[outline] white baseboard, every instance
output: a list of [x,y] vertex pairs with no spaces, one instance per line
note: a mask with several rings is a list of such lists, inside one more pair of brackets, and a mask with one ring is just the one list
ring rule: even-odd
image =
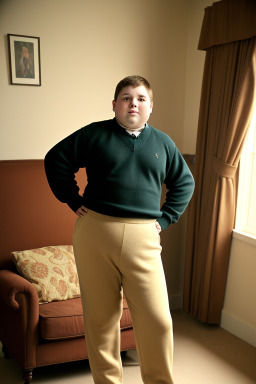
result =
[[229,313],[224,310],[222,310],[221,322],[220,324],[221,328],[222,328],[243,340],[255,347],[256,347],[256,328],[255,328],[248,324],[235,317]]
[[170,310],[175,310],[184,308],[183,307],[183,295],[177,295],[169,297],[169,300]]

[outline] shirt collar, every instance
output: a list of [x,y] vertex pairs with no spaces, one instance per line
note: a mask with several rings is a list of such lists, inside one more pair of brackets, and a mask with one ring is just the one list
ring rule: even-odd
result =
[[146,129],[147,124],[143,124],[145,125],[134,130],[130,129],[126,129],[128,128],[126,127],[116,120],[118,124],[121,128],[125,129],[125,131],[131,135],[135,135],[136,137],[140,135],[139,134],[144,130],[145,127]]

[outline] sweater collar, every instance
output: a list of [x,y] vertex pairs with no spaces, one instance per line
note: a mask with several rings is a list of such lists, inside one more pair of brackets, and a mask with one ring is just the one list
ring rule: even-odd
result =
[[119,137],[129,148],[132,152],[136,151],[138,149],[143,145],[150,135],[151,133],[151,128],[149,124],[147,123],[146,122],[145,127],[142,131],[139,136],[135,137],[134,137],[128,133],[125,129],[120,126],[115,118],[113,120],[114,124],[117,129],[117,132]]
[[[117,129],[122,132],[126,135],[126,133],[129,134],[128,131],[131,133],[132,133],[132,130],[129,130],[125,127],[120,124],[116,119],[117,118],[113,118],[113,121]],[[145,130],[145,129],[150,127],[148,123],[144,123],[146,124],[144,126],[139,128],[135,130],[135,132],[137,131],[141,131],[141,132]]]

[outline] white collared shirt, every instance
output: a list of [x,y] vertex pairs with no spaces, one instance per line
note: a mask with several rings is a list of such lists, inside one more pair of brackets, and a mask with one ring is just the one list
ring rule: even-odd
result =
[[127,133],[131,134],[129,135],[133,135],[137,137],[138,137],[142,131],[143,131],[146,126],[146,124],[142,127],[137,128],[139,129],[134,130],[130,129],[130,130],[128,129],[118,121],[118,123],[121,127],[125,129]]
[[127,130],[126,128],[126,132],[130,134],[131,135],[135,135],[137,138],[144,129],[144,127],[134,130]]

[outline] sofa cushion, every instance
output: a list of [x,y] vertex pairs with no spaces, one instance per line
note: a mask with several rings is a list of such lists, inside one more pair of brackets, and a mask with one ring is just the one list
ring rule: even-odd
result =
[[64,245],[62,246],[51,246],[28,250],[12,252],[13,259],[16,265],[18,272],[26,279],[32,283],[36,290],[39,298],[39,302],[50,302],[56,300],[65,300],[80,296],[80,290],[76,266],[73,251],[73,247],[70,245]]
[[[39,320],[41,338],[45,340],[55,340],[76,338],[84,336],[83,312],[82,309],[81,298],[76,298],[68,300],[48,303],[40,305],[39,310],[39,314],[40,322]],[[132,322],[130,313],[125,298],[123,301],[123,314],[121,320],[121,329],[127,329],[132,327]]]

